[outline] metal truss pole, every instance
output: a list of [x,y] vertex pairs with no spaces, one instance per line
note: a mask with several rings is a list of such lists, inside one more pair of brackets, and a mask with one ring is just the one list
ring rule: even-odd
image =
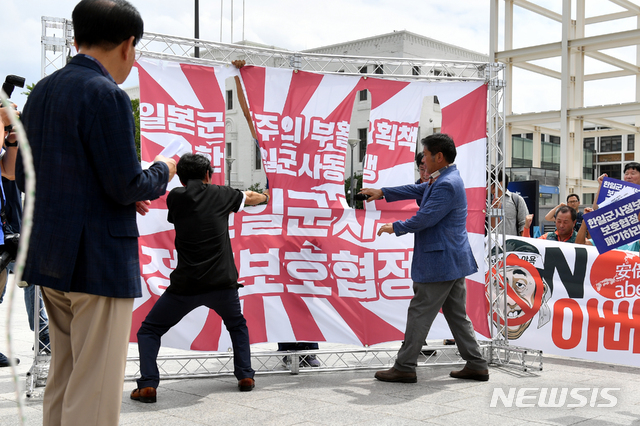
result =
[[508,345],[507,291],[509,283],[504,279],[506,275],[506,242],[503,200],[506,189],[506,164],[505,93],[506,84],[505,77],[505,65],[497,63],[487,65],[485,72],[488,88],[488,130],[486,168],[488,188],[495,188],[494,194],[502,193],[501,197],[493,198],[492,191],[487,191],[486,207],[487,219],[485,225],[486,236],[485,243],[486,285],[489,304],[488,320],[490,325],[491,340],[489,344],[487,359],[493,365],[517,367],[526,371],[532,362],[539,362],[539,369],[542,369],[542,351]]
[[486,207],[487,219],[485,224],[487,237],[485,251],[487,266],[487,286],[490,304],[489,311],[489,321],[492,340],[497,344],[508,345],[508,337],[504,313],[506,312],[506,292],[502,280],[505,271],[504,262],[500,262],[505,234],[504,210],[502,206],[503,196],[494,200],[493,193],[503,193],[506,189],[505,181],[504,116],[504,89],[506,85],[504,78],[504,66],[494,63],[487,66],[488,102],[488,132],[486,165],[487,175],[487,187],[494,189],[487,192]]
[[59,18],[41,17],[42,26],[41,49],[42,56],[41,61],[41,77],[48,75],[65,66],[70,55],[70,48],[73,44],[73,30],[71,21],[63,18]]

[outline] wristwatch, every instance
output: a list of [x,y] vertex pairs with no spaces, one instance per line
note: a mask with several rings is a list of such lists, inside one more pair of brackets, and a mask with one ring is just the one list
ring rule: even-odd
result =
[[16,141],[12,143],[5,140],[4,144],[6,145],[4,146],[11,147],[18,147],[18,143],[17,139]]

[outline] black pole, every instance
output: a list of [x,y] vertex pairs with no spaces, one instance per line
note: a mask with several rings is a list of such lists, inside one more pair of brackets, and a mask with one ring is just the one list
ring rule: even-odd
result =
[[[194,33],[194,37],[195,39],[199,39],[199,0],[195,0],[195,16]],[[194,55],[195,59],[200,57],[199,52],[199,48],[200,47],[196,46]]]

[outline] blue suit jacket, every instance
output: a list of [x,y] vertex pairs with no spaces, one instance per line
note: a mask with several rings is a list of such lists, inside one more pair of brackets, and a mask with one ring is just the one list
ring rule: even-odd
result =
[[405,221],[397,221],[393,223],[394,232],[398,236],[414,232],[414,249],[411,273],[413,281],[423,283],[452,280],[464,277],[477,271],[477,266],[470,247],[466,230],[467,202],[464,185],[455,165],[442,170],[440,175],[433,184],[423,183],[382,189],[386,200],[390,202],[407,199],[421,200],[419,209],[416,215]]
[[[166,164],[158,163],[143,171],[137,157],[134,141],[134,123],[130,100],[101,65],[91,58],[79,54],[65,67],[40,81],[32,91],[23,111],[22,118],[33,154],[36,178],[35,209],[33,227],[24,276],[27,282],[67,292],[80,292],[111,297],[136,297],[141,296],[135,201],[157,198],[165,193],[169,174]],[[16,166],[16,182],[23,192],[25,182],[22,161],[19,157]]]

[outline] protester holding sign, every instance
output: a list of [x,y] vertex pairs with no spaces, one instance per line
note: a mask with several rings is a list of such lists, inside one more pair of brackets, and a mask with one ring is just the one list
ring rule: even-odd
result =
[[640,220],[637,215],[640,210],[640,184],[636,183],[640,180],[640,163],[632,162],[625,166],[624,182],[603,175],[598,178],[600,185],[593,212],[585,213],[584,219],[591,234],[593,243],[601,253],[616,248],[637,251],[637,242],[640,237]]
[[[566,206],[561,206],[556,213],[555,225],[556,223],[556,231],[548,232],[537,238],[546,240],[575,243],[577,235],[575,228],[577,213],[573,208]],[[527,216],[527,220],[525,226],[523,236],[528,237],[530,236],[530,227],[533,216],[532,214]]]
[[567,203],[561,203],[550,211],[547,214],[544,218],[547,221],[555,221],[556,214],[558,209],[566,205],[576,210],[577,214],[576,219],[576,223],[574,229],[577,233],[578,232],[583,221],[583,214],[579,211],[580,201],[580,197],[576,194],[569,194],[567,197]]
[[625,165],[624,170],[624,175],[623,180],[626,182],[630,182],[640,186],[640,163],[636,162],[630,162]]
[[[594,244],[588,233],[588,230],[586,222],[583,222],[577,234],[576,240],[576,244],[580,244],[593,246]],[[618,250],[621,250],[637,252],[640,251],[640,240],[636,240],[636,241],[626,244],[617,247]],[[593,212],[593,208],[586,207],[584,213],[587,214]]]

